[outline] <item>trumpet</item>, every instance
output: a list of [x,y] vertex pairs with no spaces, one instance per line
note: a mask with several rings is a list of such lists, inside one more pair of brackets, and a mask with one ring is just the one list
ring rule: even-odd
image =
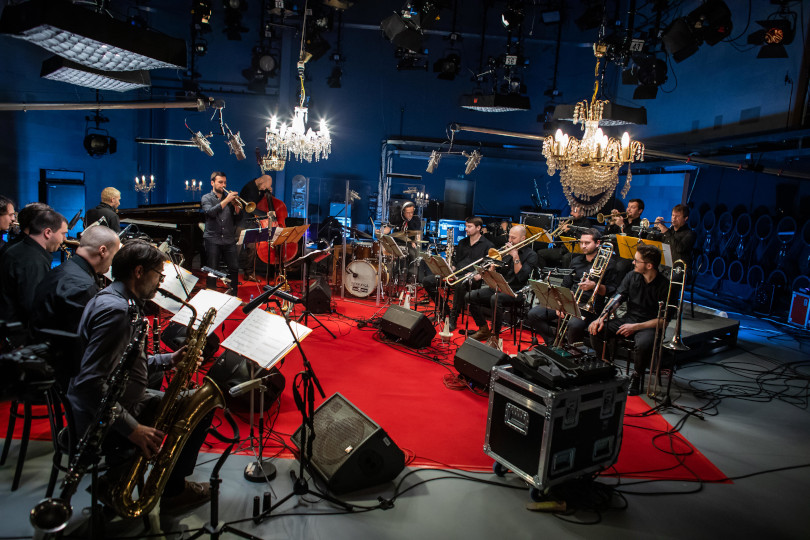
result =
[[[542,231],[529,237],[514,245],[508,246],[504,246],[500,251],[494,248],[490,248],[486,256],[479,259],[448,275],[445,279],[448,285],[453,286],[467,277],[468,270],[481,263],[485,259],[489,259],[497,261],[501,261],[504,255],[515,249],[519,250],[540,238],[546,232]],[[465,274],[463,278],[457,278],[458,274]]]
[[663,221],[665,220],[658,221],[651,223],[647,218],[643,218],[640,222],[639,226],[643,229],[647,229],[653,227],[658,224],[669,225],[671,225],[672,221]]
[[[256,208],[256,203],[252,202],[248,202],[243,199],[237,195],[235,199],[233,200],[233,204],[241,208],[248,213],[253,213]],[[234,191],[228,193],[238,193]]]
[[609,219],[612,224],[612,220],[616,217],[626,217],[627,213],[625,210],[624,212],[620,212],[616,214],[608,214],[598,213],[596,217],[598,223],[602,224]]

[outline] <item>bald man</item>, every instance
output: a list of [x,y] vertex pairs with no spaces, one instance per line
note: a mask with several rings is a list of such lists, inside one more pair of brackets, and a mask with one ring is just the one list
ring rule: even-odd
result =
[[120,221],[117,212],[121,202],[121,192],[117,189],[113,187],[105,187],[101,193],[101,203],[93,209],[88,209],[85,216],[85,226],[90,226],[103,216],[106,221],[106,226],[117,233],[120,232]]

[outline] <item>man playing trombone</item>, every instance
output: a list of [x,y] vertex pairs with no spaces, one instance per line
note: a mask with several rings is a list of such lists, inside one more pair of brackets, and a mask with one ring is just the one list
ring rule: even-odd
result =
[[[203,196],[201,200],[202,211],[205,215],[205,231],[203,236],[206,254],[206,262],[208,267],[216,269],[221,256],[225,260],[230,281],[228,293],[236,297],[238,288],[238,261],[236,247],[236,226],[241,218],[241,208],[235,202],[238,196],[238,191],[226,192],[226,176],[224,172],[216,171],[211,174],[211,181],[212,191]],[[207,288],[212,289],[216,287],[216,277],[207,276]]]
[[[595,228],[590,228],[582,233],[579,242],[582,253],[572,255],[568,267],[574,271],[566,277],[562,283],[563,287],[572,288],[576,282],[581,293],[580,300],[583,304],[589,300],[594,293],[598,296],[594,299],[593,308],[594,312],[582,311],[584,319],[571,317],[567,325],[568,343],[582,342],[589,323],[596,319],[596,313],[602,309],[604,297],[612,295],[617,288],[615,266],[611,260],[605,268],[603,278],[597,287],[597,281],[591,279],[590,272],[592,268],[601,244],[601,234]],[[552,345],[556,332],[555,325],[561,319],[563,314],[540,305],[536,305],[528,312],[526,324],[539,333],[547,345]]]
[[[537,255],[531,248],[531,243],[526,241],[526,228],[521,225],[515,225],[510,229],[508,242],[499,253],[502,257],[502,265],[497,268],[498,273],[502,274],[505,281],[517,296],[513,297],[506,293],[499,292],[496,297],[495,291],[488,287],[483,287],[468,293],[466,297],[469,304],[471,314],[478,327],[478,331],[470,337],[477,340],[485,340],[491,337],[492,331],[499,332],[504,306],[520,304],[524,301],[523,294],[519,291],[525,287],[532,272],[537,264]],[[482,309],[483,305],[489,305],[493,311],[493,330],[490,329]],[[472,279],[481,280],[482,276],[478,274]],[[497,297],[497,311],[495,308],[496,302]]]
[[[659,302],[667,302],[669,281],[657,271],[661,258],[661,251],[652,245],[640,244],[633,258],[633,271],[626,275],[598,318],[589,325],[588,329],[591,336],[591,343],[597,354],[604,358],[604,346],[606,338],[620,336],[633,340],[635,345],[632,356],[634,367],[629,394],[634,395],[641,393],[641,380],[650,361],[654,346],[656,327],[659,322]],[[609,317],[624,301],[627,305],[627,313],[622,317],[607,321]]]

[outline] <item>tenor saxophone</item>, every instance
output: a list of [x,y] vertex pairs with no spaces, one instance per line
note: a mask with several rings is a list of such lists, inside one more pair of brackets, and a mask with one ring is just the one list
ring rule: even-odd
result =
[[71,498],[75,493],[82,478],[87,471],[98,463],[101,451],[102,442],[118,414],[116,404],[124,394],[131,369],[142,350],[147,332],[146,320],[142,318],[133,303],[129,308],[134,315],[135,332],[129,344],[107,381],[107,390],[102,398],[93,421],[88,427],[79,442],[71,460],[61,487],[60,496],[47,498],[39,502],[30,512],[30,521],[37,532],[48,534],[57,533],[66,527],[72,515]]
[[[176,370],[150,425],[166,434],[162,447],[150,460],[140,453],[131,466],[120,479],[110,482],[107,500],[115,512],[123,517],[135,518],[151,511],[157,503],[165,487],[166,483],[189,436],[203,418],[216,407],[225,408],[225,399],[219,387],[210,378],[205,377],[203,386],[192,393],[185,393],[197,368],[197,360],[206,342],[209,327],[213,324],[217,311],[211,307],[205,314],[196,330],[191,329],[197,313],[192,314],[185,344],[186,348],[182,360],[175,366]],[[140,485],[138,499],[134,498],[135,487]]]

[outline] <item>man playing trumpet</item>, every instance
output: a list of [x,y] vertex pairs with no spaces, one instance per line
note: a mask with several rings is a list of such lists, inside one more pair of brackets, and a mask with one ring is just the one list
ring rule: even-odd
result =
[[687,223],[689,215],[689,207],[683,204],[678,204],[672,208],[670,227],[666,226],[662,216],[657,217],[654,225],[663,235],[662,241],[670,246],[673,261],[682,260],[687,264],[687,268],[691,268],[692,256],[692,252],[696,238],[694,232]]
[[[238,285],[238,260],[236,246],[236,227],[241,217],[241,207],[235,202],[239,194],[235,191],[227,193],[226,186],[227,180],[224,172],[216,171],[211,174],[211,181],[212,191],[202,197],[201,202],[202,211],[205,215],[205,231],[203,236],[206,254],[206,263],[208,267],[216,269],[222,257],[225,261],[230,281],[228,293],[237,297]],[[206,288],[212,289],[216,287],[216,278],[208,275]]]
[[[502,264],[496,271],[502,275],[509,286],[517,295],[513,297],[506,293],[499,292],[496,297],[495,291],[488,287],[483,287],[467,294],[467,301],[470,306],[471,315],[478,326],[478,331],[470,337],[477,340],[485,340],[491,338],[493,331],[499,332],[505,305],[515,305],[524,302],[523,294],[518,292],[525,287],[531,274],[537,263],[537,255],[530,245],[524,245],[519,250],[513,247],[526,240],[526,228],[521,225],[515,225],[510,229],[508,242],[501,251],[511,248],[502,259]],[[493,311],[493,330],[489,328],[482,309],[484,305],[489,305]],[[478,274],[472,279],[481,280],[482,276]]]
[[632,227],[641,225],[641,216],[645,207],[643,200],[639,199],[632,199],[628,202],[626,212],[619,213],[615,208],[611,214],[611,223],[607,230],[607,234],[623,234],[628,235],[632,234]]

